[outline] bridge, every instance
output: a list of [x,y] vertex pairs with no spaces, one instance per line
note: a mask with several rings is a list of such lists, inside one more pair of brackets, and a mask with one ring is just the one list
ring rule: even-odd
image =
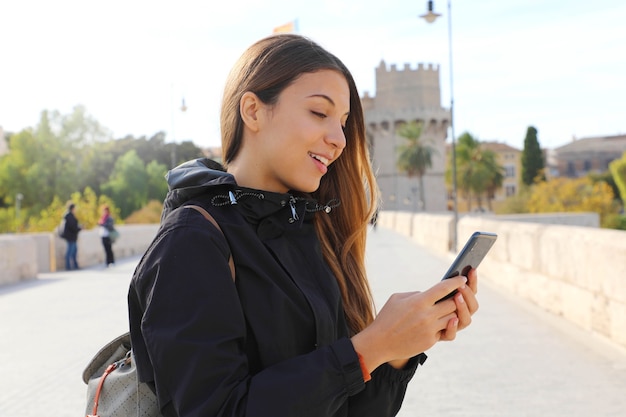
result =
[[[516,295],[498,283],[504,272],[490,267],[485,272],[479,268],[479,300],[481,305],[470,327],[460,333],[455,341],[439,343],[427,352],[429,358],[412,379],[399,416],[557,417],[624,417],[626,408],[626,348],[563,317],[550,313],[530,300]],[[73,417],[85,412],[86,385],[80,379],[85,365],[102,345],[127,329],[126,295],[130,278],[140,256],[136,255],[119,260],[115,267],[107,269],[98,264],[81,270],[38,273],[37,279],[0,286],[0,417]],[[439,279],[448,267],[452,255],[424,244],[384,223],[393,221],[388,216],[378,228],[369,230],[367,265],[377,306],[381,307],[391,293],[426,289]]]

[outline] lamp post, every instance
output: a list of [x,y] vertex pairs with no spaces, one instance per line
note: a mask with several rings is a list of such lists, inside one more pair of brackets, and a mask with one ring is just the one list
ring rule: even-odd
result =
[[24,197],[22,193],[17,193],[16,196],[15,205],[16,205],[15,209],[16,223],[16,233],[19,233],[20,217],[20,213],[21,203]]
[[[451,0],[448,0],[447,4],[448,14],[448,38],[449,60],[450,103],[450,126],[452,142],[451,144],[452,152],[452,176],[453,222],[452,251],[457,252],[458,235],[457,231],[458,219],[457,188],[456,146],[456,139],[454,125],[454,106],[453,83],[453,66],[452,39],[451,6]],[[433,1],[428,1],[427,6],[428,8],[427,13],[419,16],[425,19],[428,23],[432,23],[441,15],[433,11]]]
[[[175,128],[175,109],[173,105],[174,101],[174,85],[172,82],[171,89],[171,100],[170,104],[171,108],[171,153],[170,151],[171,167],[172,169],[176,167],[176,159],[177,161],[176,149],[177,143],[176,145]],[[179,109],[182,113],[186,112],[187,108],[184,96],[182,99],[182,103]]]

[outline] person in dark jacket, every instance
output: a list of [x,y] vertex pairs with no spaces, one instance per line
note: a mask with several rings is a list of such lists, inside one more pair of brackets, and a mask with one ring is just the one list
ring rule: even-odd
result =
[[[163,416],[379,417],[394,416],[400,410],[407,385],[426,358],[425,351],[439,341],[453,340],[458,330],[467,327],[476,308],[477,272],[443,281],[425,291],[392,295],[376,316],[364,266],[368,222],[377,210],[378,193],[369,158],[359,94],[350,72],[339,59],[306,37],[282,33],[258,41],[245,52],[232,69],[224,91],[221,119],[223,165],[203,158],[184,163],[166,174],[170,190],[165,200],[160,229],[135,270],[128,293],[130,332],[139,378],[154,390]],[[215,218],[221,230],[217,228],[189,205],[201,206]],[[234,282],[228,265],[231,255],[236,266]],[[440,303],[436,301],[458,288],[457,295]]]
[[103,205],[101,209],[102,214],[98,222],[99,228],[99,232],[105,253],[105,266],[108,268],[115,264],[115,259],[112,247],[113,239],[112,241],[111,235],[115,229],[114,225],[115,223],[114,219],[111,215],[109,205]]
[[65,255],[65,270],[75,270],[80,269],[77,260],[77,244],[78,234],[82,229],[74,213],[75,209],[75,204],[71,202],[67,204],[67,209],[63,216],[64,222],[63,238],[67,241],[67,247]]

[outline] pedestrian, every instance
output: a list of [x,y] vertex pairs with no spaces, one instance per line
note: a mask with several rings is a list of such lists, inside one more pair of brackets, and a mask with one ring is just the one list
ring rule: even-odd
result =
[[115,263],[114,254],[112,248],[112,244],[113,242],[111,236],[115,229],[114,226],[114,219],[110,213],[110,209],[108,205],[104,205],[101,209],[102,215],[98,222],[99,228],[99,232],[101,239],[105,252],[105,265],[107,268],[113,266]]
[[[374,215],[379,197],[369,157],[359,93],[350,72],[339,59],[313,41],[296,34],[276,34],[255,43],[241,56],[228,76],[221,109],[222,165],[206,159],[190,160],[167,173],[170,190],[165,200],[160,229],[135,270],[128,293],[131,339],[139,377],[155,391],[163,416],[381,417],[397,415],[410,379],[427,358],[424,352],[439,341],[454,340],[458,330],[467,327],[476,308],[477,272],[442,281],[425,291],[392,295],[376,316],[366,275],[365,250],[370,217]],[[188,205],[202,206],[220,225],[220,231]],[[233,282],[228,260],[232,254],[236,270]],[[456,288],[459,294],[449,299],[436,302]]]
[[62,237],[67,241],[67,246],[65,256],[65,270],[78,270],[79,266],[77,261],[78,249],[77,245],[78,235],[82,228],[78,221],[77,217],[75,215],[75,204],[72,202],[68,202],[66,211],[63,216],[63,232]]

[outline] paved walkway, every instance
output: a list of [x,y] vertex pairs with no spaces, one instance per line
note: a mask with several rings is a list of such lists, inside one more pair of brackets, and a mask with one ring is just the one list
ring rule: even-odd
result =
[[[546,417],[622,417],[626,415],[626,352],[594,338],[562,321],[497,291],[483,283],[480,288],[481,307],[471,327],[459,334],[456,341],[437,345],[429,351],[429,359],[410,384],[400,416],[450,417],[454,416],[509,417],[535,416]],[[127,328],[126,295],[129,280],[138,258],[121,261],[111,270],[98,267],[80,271],[45,274],[35,281],[0,288],[0,417],[74,417],[84,415],[86,385],[80,379],[84,366],[100,346]],[[436,282],[448,267],[449,257],[435,255],[394,232],[380,228],[370,233],[368,252],[368,266],[378,307],[394,292],[424,289]]]

